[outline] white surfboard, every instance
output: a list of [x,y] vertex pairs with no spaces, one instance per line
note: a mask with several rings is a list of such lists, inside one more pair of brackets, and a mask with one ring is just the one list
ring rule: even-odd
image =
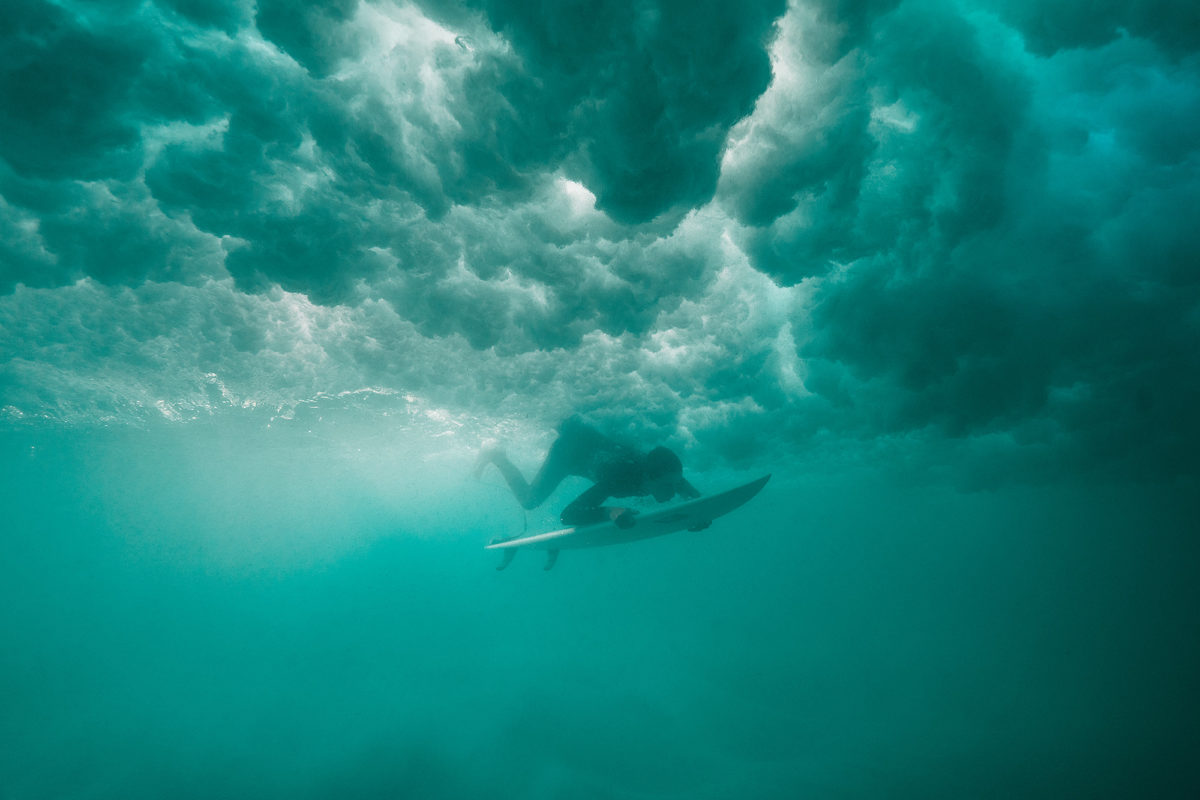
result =
[[485,549],[504,551],[504,560],[498,569],[505,569],[519,549],[547,550],[550,554],[545,569],[550,569],[554,564],[559,550],[604,546],[626,543],[685,530],[700,530],[707,527],[713,520],[742,506],[758,493],[770,478],[769,474],[754,481],[723,492],[636,516],[634,525],[623,529],[611,521],[582,526],[571,527],[539,534],[527,535],[490,543]]

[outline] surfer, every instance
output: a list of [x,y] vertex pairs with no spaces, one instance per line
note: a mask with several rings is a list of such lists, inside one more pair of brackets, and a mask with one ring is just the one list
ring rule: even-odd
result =
[[563,524],[575,526],[599,522],[610,519],[621,528],[633,527],[635,510],[627,508],[601,506],[610,497],[652,496],[659,502],[666,502],[677,495],[694,499],[701,494],[682,476],[682,463],[675,453],[662,446],[643,453],[605,436],[574,416],[559,425],[559,432],[533,482],[529,483],[498,446],[485,447],[476,463],[475,474],[479,476],[489,463],[498,468],[522,507],[529,510],[541,505],[566,476],[580,476],[593,481],[594,485],[565,507],[561,515]]

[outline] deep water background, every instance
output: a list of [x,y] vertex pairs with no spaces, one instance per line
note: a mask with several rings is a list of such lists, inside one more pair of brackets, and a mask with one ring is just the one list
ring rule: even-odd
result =
[[[9,426],[0,437],[0,496],[5,532],[0,545],[0,797],[530,797],[1193,797],[1200,789],[1196,755],[1200,663],[1195,506],[1183,487],[1116,483],[967,492],[921,481],[886,463],[822,473],[798,463],[762,464],[775,478],[747,508],[709,529],[616,548],[564,553],[554,571],[542,572],[540,557],[522,553],[505,573],[482,547],[490,538],[549,523],[551,509],[524,517],[493,474],[473,481],[467,443],[366,414],[359,418],[282,425],[235,418],[113,427]],[[754,474],[717,470],[693,476],[702,489],[714,490]],[[530,470],[548,439],[510,443],[513,458]],[[573,484],[549,503],[561,507]]]

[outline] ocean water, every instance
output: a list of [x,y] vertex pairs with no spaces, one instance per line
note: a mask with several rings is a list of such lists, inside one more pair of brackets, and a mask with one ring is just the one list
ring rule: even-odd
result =
[[[541,554],[522,554],[502,573],[484,543],[544,521],[521,512],[494,476],[472,480],[467,449],[378,420],[355,430],[170,422],[133,429],[20,429],[3,435],[2,672],[4,797],[838,797],[1187,796],[1196,788],[1197,594],[1194,532],[1180,529],[1176,494],[1149,487],[1024,488],[978,494],[912,484],[879,469],[830,478],[782,462],[756,465],[775,476],[753,503],[707,530],[606,549],[564,552],[553,571],[542,571]],[[741,479],[737,473],[694,474],[706,491]]]
[[[5,0],[0,7],[0,800],[483,798],[615,800],[761,798],[1200,798],[1200,279],[1200,28],[1194,0],[1094,3],[1021,0],[650,0],[580,3],[503,0]],[[526,475],[538,468],[561,421],[575,414],[636,447],[671,446],[704,494],[772,474],[761,495],[704,531],[563,554],[549,572],[538,553],[522,553],[502,572],[489,540],[549,529],[587,481],[570,479],[540,508],[523,512],[494,469],[472,474],[479,450],[498,441]]]

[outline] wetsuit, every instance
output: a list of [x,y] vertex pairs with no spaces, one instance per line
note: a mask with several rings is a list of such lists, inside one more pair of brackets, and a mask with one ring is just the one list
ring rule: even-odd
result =
[[559,436],[551,447],[544,463],[529,487],[527,508],[535,507],[545,500],[566,476],[578,476],[593,481],[595,485],[585,491],[563,510],[561,518],[566,525],[591,524],[606,518],[601,505],[607,498],[645,495],[643,461],[638,452],[605,436],[576,418],[570,418],[560,426]]

